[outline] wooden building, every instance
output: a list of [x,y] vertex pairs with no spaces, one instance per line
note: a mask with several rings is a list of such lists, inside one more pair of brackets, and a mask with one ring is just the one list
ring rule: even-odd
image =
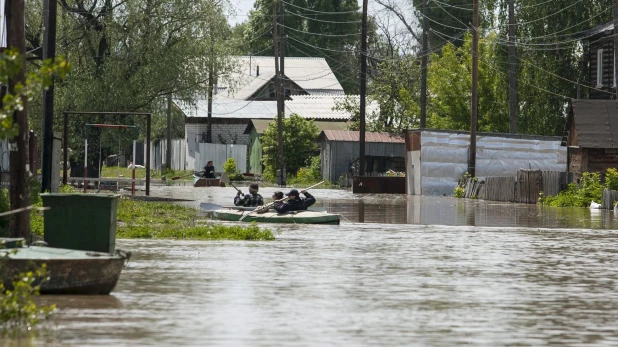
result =
[[580,100],[573,100],[568,117],[563,138],[562,145],[568,147],[568,171],[572,173],[574,181],[579,179],[583,172],[596,172],[604,174],[608,168],[618,168],[618,102],[614,100]]
[[613,52],[613,22],[609,22],[583,32],[578,36],[582,39],[582,43],[584,50],[584,62],[587,73],[587,79],[584,83],[593,88],[585,88],[584,91],[588,91],[588,99],[615,99],[616,81],[616,72],[615,65],[616,61]]
[[[347,131],[323,130],[319,138],[321,145],[321,156],[322,178],[333,182],[337,182],[342,174],[352,174],[353,166],[358,160],[360,149],[360,136],[358,131]],[[385,173],[389,170],[400,172],[405,172],[405,148],[404,137],[400,134],[393,134],[381,132],[365,132],[365,152],[366,156],[365,161],[366,167],[365,171],[367,176],[375,176]]]

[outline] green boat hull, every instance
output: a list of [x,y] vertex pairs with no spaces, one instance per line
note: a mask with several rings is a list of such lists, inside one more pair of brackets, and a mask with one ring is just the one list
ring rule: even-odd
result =
[[35,270],[45,264],[49,279],[40,283],[40,294],[64,294],[107,295],[113,290],[117,283],[125,263],[130,255],[118,250],[114,256],[104,253],[36,246],[24,247],[0,248],[0,257],[4,258],[0,267],[0,278],[8,290],[12,289],[12,282],[17,274]]
[[296,211],[283,214],[279,214],[275,212],[269,212],[260,214],[230,209],[222,209],[212,212],[212,219],[230,221],[257,222],[260,223],[276,223],[299,224],[323,224],[338,225],[341,223],[338,215],[328,213],[311,211]]

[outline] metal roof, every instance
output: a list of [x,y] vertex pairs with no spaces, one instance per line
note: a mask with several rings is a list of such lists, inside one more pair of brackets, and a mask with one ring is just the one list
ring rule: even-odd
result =
[[[345,130],[349,124],[345,121],[314,121],[315,124],[319,131],[328,130]],[[275,121],[274,119],[270,120],[264,119],[251,119],[251,123],[246,127],[245,134],[249,133],[250,129],[253,127],[255,127],[257,133],[262,135],[268,126],[268,124]]]
[[597,26],[593,28],[580,32],[574,35],[575,38],[583,39],[608,31],[610,32],[613,31],[613,22],[609,22]]
[[[219,118],[250,119],[274,119],[277,113],[277,101],[253,101],[235,100],[217,96],[213,98],[212,113],[212,117]],[[208,117],[207,99],[197,101],[195,105],[177,102],[177,105],[187,117]]]
[[[275,76],[275,62],[274,57],[260,56],[240,56],[234,58],[237,66],[235,73],[232,73],[228,79],[221,79],[217,89],[222,90],[226,90],[227,96],[237,99],[245,99],[252,95],[259,90]],[[311,94],[344,94],[343,89],[333,72],[324,58],[312,57],[285,57],[285,76],[305,91]],[[226,80],[235,81],[235,87],[230,89],[226,84]],[[259,65],[259,77],[257,74],[257,69]]]
[[618,148],[618,102],[615,100],[595,100],[580,99],[576,100],[572,100],[572,106],[571,110],[574,124],[577,134],[578,144],[580,148]]
[[[324,130],[320,135],[320,137],[323,137],[330,141],[351,142],[356,142],[360,141],[360,131],[346,131],[328,130]],[[403,143],[405,142],[403,134],[394,134],[383,132],[365,132],[365,142],[373,142],[396,143]]]
[[[328,95],[305,95],[301,96],[296,95],[291,96],[291,100],[286,100],[285,104],[286,108],[286,115],[295,113],[305,118],[318,120],[319,119],[328,119],[349,120],[352,116],[350,112],[334,110],[337,102],[343,102],[348,98],[356,99],[352,101],[358,102],[360,96],[348,96],[342,95],[338,96]],[[370,117],[374,112],[379,111],[379,105],[375,102],[367,102],[366,114]]]

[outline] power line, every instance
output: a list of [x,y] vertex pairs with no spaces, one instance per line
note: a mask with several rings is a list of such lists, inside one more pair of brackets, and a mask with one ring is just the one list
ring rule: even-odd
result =
[[315,10],[295,5],[281,0],[284,4],[304,10],[315,13],[326,14],[330,15],[335,14],[346,14],[353,13],[360,14],[358,10],[345,11],[337,12],[328,12]]

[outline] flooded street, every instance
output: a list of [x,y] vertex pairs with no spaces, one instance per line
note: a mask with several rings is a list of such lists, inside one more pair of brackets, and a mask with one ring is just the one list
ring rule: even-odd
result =
[[[58,346],[120,346],[153,345],[205,346],[418,345],[618,345],[618,246],[617,221],[612,212],[591,212],[586,209],[560,209],[447,198],[391,196],[356,196],[346,191],[314,190],[319,205],[343,216],[340,226],[298,225],[270,226],[279,232],[274,242],[142,240],[118,240],[118,247],[134,253],[113,294],[105,297],[43,296],[44,303],[57,303],[58,309],[48,329],[29,342],[33,345]],[[179,187],[157,187],[152,196],[197,199],[187,204],[198,206],[201,201],[229,205],[234,195],[233,188],[198,189]],[[275,189],[267,187],[262,194],[268,198]]]

